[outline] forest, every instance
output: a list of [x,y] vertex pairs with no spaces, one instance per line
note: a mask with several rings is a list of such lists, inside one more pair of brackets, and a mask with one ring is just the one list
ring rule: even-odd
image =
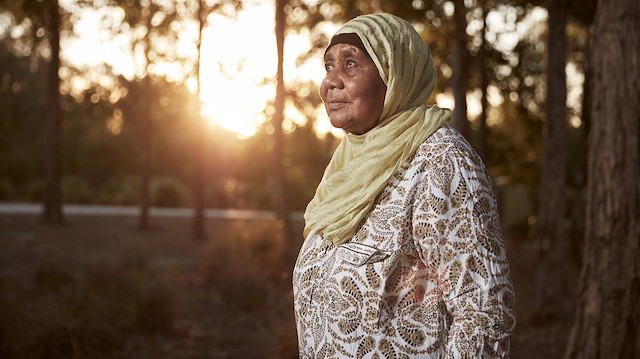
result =
[[[316,80],[302,72],[320,61],[333,29],[361,13],[392,12],[413,24],[431,50],[438,74],[437,87],[429,103],[454,108],[452,124],[466,137],[485,162],[497,194],[504,237],[516,291],[518,325],[512,339],[512,358],[640,358],[640,131],[640,33],[640,4],[634,0],[380,0],[0,0],[0,204],[31,203],[43,206],[39,215],[0,214],[0,358],[288,358],[297,356],[291,296],[291,269],[302,240],[301,214],[312,197],[342,134],[322,129],[323,109]],[[273,68],[251,86],[268,89],[269,96],[255,117],[242,119],[253,96],[248,87],[236,98],[206,97],[208,89],[229,86],[208,75],[213,71],[236,82],[258,55],[261,31],[273,37]],[[71,52],[71,44],[85,35],[79,25],[86,14],[96,15],[101,36],[92,42],[121,41],[128,70],[88,52]],[[126,217],[73,216],[63,210],[69,204],[136,207],[139,215]],[[207,38],[223,20],[242,25],[250,34],[231,49]],[[266,211],[274,215],[266,219],[223,219],[206,216],[210,209]],[[243,19],[243,14],[261,6],[270,9],[267,31]],[[159,207],[192,209],[187,218],[157,218],[150,212]],[[214,53],[238,52],[243,59],[231,65],[210,59]],[[206,113],[215,101],[230,102],[238,112]],[[242,120],[253,124],[251,135],[224,125]],[[307,47],[301,51],[292,44],[301,37]]]

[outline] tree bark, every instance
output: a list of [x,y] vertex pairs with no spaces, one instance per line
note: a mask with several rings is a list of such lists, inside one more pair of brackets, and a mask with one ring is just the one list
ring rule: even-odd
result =
[[487,89],[489,85],[489,80],[488,71],[486,63],[487,57],[486,31],[487,27],[486,22],[486,17],[489,10],[489,6],[485,0],[482,4],[482,9],[483,13],[482,17],[481,44],[478,54],[478,68],[480,80],[481,98],[481,105],[482,109],[479,117],[478,144],[477,148],[480,155],[486,162],[487,159],[487,114],[488,110]]
[[140,145],[141,149],[140,168],[141,181],[140,216],[139,227],[144,230],[149,228],[150,187],[151,167],[151,141],[153,133],[153,129],[150,104],[152,99],[152,85],[148,70],[150,62],[150,58],[149,54],[151,47],[150,33],[152,28],[151,21],[151,15],[148,11],[145,15],[144,22],[146,30],[143,41],[145,60],[144,68],[143,89],[140,120]]
[[274,128],[273,138],[274,142],[273,153],[273,181],[274,185],[273,198],[275,205],[278,227],[280,230],[282,238],[286,243],[289,238],[289,220],[286,200],[285,183],[283,160],[284,136],[282,128],[282,124],[284,115],[284,106],[285,94],[283,70],[283,54],[285,35],[285,27],[286,15],[284,11],[286,0],[276,0],[275,24],[275,31],[277,46],[277,82],[275,104],[275,112],[272,120],[272,124]]
[[49,65],[48,80],[48,126],[46,144],[46,184],[44,194],[44,210],[42,216],[44,221],[49,223],[60,224],[64,222],[62,211],[62,195],[61,182],[62,176],[61,153],[61,124],[59,103],[60,99],[59,87],[60,83],[59,70],[60,62],[59,58],[60,48],[60,18],[58,4],[58,0],[52,0],[48,6],[48,24],[49,38],[51,50],[51,60]]
[[465,138],[469,139],[469,127],[467,115],[467,108],[466,97],[468,86],[468,80],[469,74],[468,70],[469,58],[469,54],[466,46],[467,42],[466,29],[467,25],[466,18],[466,10],[463,0],[454,0],[455,7],[454,14],[455,31],[454,32],[455,46],[453,64],[453,83],[452,85],[454,94],[455,108],[452,115],[452,124]]
[[201,52],[202,34],[205,23],[202,0],[198,0],[197,16],[199,27],[197,42],[197,60],[195,68],[197,81],[196,102],[196,135],[194,176],[194,205],[193,232],[195,239],[204,239],[206,234],[204,217],[205,199],[204,180],[205,172],[205,160],[204,155],[206,132],[203,126],[205,125],[201,115],[201,102],[200,98],[201,86],[200,70]]
[[640,100],[640,3],[636,0],[600,0],[596,13],[592,54],[592,91],[591,124],[589,144],[587,199],[584,256],[579,287],[579,296],[571,335],[565,358],[637,358],[640,354],[640,184]]
[[566,158],[567,117],[566,100],[566,7],[567,0],[548,0],[548,14],[549,12],[547,43],[547,85],[546,118],[543,129],[544,152],[540,193],[540,204],[537,222],[536,236],[539,247],[536,280],[536,296],[534,304],[534,311],[538,319],[557,318],[561,312],[563,293],[563,272],[562,265],[564,257],[564,225]]
[[143,85],[142,102],[141,106],[142,110],[139,118],[140,124],[139,128],[140,150],[140,174],[141,178],[140,191],[140,210],[139,227],[144,230],[149,228],[150,185],[151,139],[151,121],[148,104],[150,96],[151,84],[147,72],[143,81]]

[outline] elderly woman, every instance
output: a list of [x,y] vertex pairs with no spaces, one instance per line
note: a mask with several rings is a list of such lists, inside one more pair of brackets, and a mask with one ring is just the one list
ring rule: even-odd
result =
[[330,163],[316,192],[305,213],[305,239],[294,269],[294,297],[300,358],[504,358],[509,356],[509,337],[515,323],[512,311],[514,298],[491,181],[481,160],[462,136],[447,124],[451,111],[425,105],[435,87],[436,74],[429,48],[409,23],[388,13],[358,17],[345,24],[333,37],[325,53],[326,76],[320,87],[320,93],[332,124],[346,132]]

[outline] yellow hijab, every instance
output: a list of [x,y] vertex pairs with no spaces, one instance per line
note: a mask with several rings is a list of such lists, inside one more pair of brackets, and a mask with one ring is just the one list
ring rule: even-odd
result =
[[378,124],[365,134],[357,135],[346,133],[326,169],[314,197],[308,205],[304,215],[305,221],[304,235],[314,232],[338,245],[349,241],[355,233],[373,205],[377,196],[397,170],[431,134],[450,119],[450,110],[427,106],[426,102],[435,88],[436,72],[430,50],[412,26],[404,20],[389,14],[373,14],[358,17],[348,22],[334,34],[355,33],[361,40],[377,68],[382,79],[387,87],[382,113]]

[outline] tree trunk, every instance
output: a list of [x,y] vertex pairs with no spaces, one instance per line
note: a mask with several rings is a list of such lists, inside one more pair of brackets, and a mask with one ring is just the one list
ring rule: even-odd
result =
[[153,133],[153,128],[151,116],[152,90],[151,78],[149,76],[149,70],[150,58],[149,54],[151,46],[150,36],[150,32],[152,28],[151,21],[151,15],[147,12],[144,20],[146,31],[143,39],[144,53],[145,57],[142,100],[141,107],[142,109],[140,117],[140,138],[141,154],[140,171],[141,179],[140,216],[139,227],[144,230],[149,228],[150,187],[151,157],[151,141]]
[[640,66],[640,3],[636,0],[599,1],[595,19],[592,53],[592,91],[591,124],[589,143],[587,199],[584,256],[579,287],[579,296],[571,335],[565,358],[636,358],[640,356],[640,187],[638,180],[640,176]]
[[149,228],[149,211],[150,173],[151,149],[151,121],[148,104],[150,97],[150,91],[151,85],[148,73],[143,80],[144,85],[143,87],[142,102],[141,106],[142,110],[139,118],[140,124],[139,130],[140,148],[140,174],[141,178],[140,197],[140,212],[139,227],[144,230]]
[[200,70],[201,52],[202,34],[205,23],[202,0],[198,0],[197,16],[199,25],[199,31],[197,41],[197,60],[195,68],[197,81],[196,102],[196,135],[194,176],[194,205],[193,232],[195,239],[204,239],[206,234],[204,217],[205,199],[204,183],[205,169],[205,160],[204,155],[206,132],[205,125],[201,115],[201,102],[200,97],[201,85]]
[[283,70],[283,54],[285,31],[285,21],[286,17],[284,9],[287,0],[276,0],[276,10],[275,15],[276,21],[275,30],[277,46],[277,83],[275,103],[275,112],[272,122],[274,129],[273,137],[274,141],[273,154],[273,178],[274,184],[273,197],[275,205],[278,227],[281,231],[282,239],[287,243],[289,236],[289,221],[285,193],[285,180],[283,162],[283,157],[284,137],[282,128],[282,124],[284,115],[284,100],[285,94]]
[[481,36],[481,45],[478,54],[478,68],[480,80],[481,98],[481,105],[482,109],[479,118],[478,143],[477,147],[480,155],[486,162],[487,158],[487,114],[488,110],[487,89],[489,85],[489,80],[488,71],[486,63],[487,57],[486,30],[486,18],[489,7],[486,1],[484,1],[482,11],[483,9]]
[[48,98],[48,113],[49,117],[46,144],[46,183],[44,195],[44,203],[43,220],[50,223],[59,224],[63,224],[61,177],[62,177],[61,154],[61,124],[59,104],[59,91],[60,79],[59,75],[60,31],[60,20],[58,4],[58,0],[53,0],[49,3],[48,10],[48,27],[51,50],[51,61],[49,65]]
[[455,46],[453,64],[453,88],[455,104],[455,108],[453,112],[452,124],[465,138],[469,139],[469,126],[467,116],[467,110],[466,95],[468,87],[468,80],[469,74],[468,70],[469,58],[469,54],[466,47],[467,43],[466,29],[467,25],[466,18],[466,10],[463,0],[455,0],[454,20],[455,24]]
[[540,204],[537,222],[536,236],[539,247],[536,279],[536,296],[534,304],[534,311],[538,319],[557,318],[561,312],[563,293],[563,265],[565,241],[563,228],[564,224],[565,192],[567,120],[566,97],[566,0],[548,0],[549,15],[547,41],[547,85],[546,118],[543,129],[544,152],[540,193]]

